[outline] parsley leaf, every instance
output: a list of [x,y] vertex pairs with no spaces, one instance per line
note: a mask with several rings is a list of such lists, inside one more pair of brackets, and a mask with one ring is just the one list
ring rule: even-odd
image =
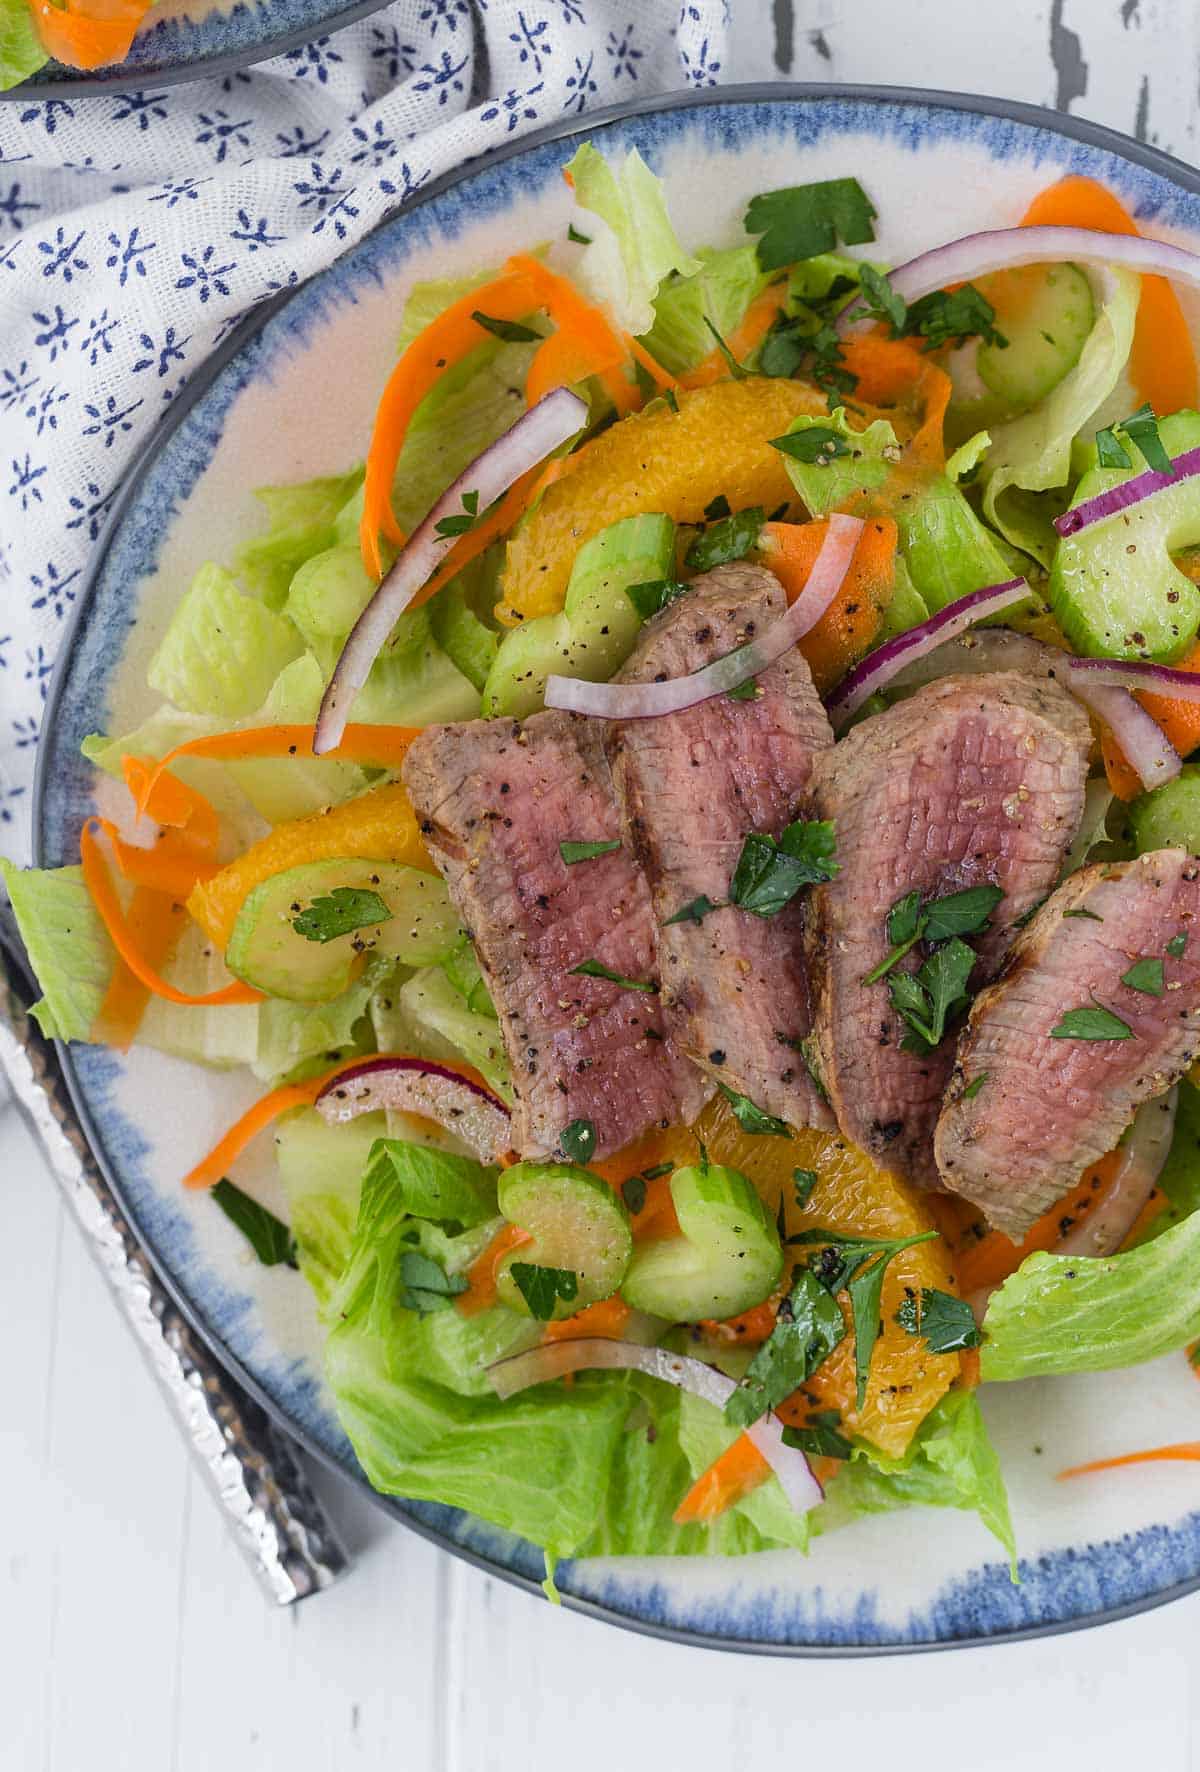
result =
[[514,321],[492,317],[476,309],[471,317],[477,324],[496,337],[506,342],[519,343],[540,341],[541,335],[530,327]]
[[706,915],[715,910],[723,908],[722,904],[711,900],[705,894],[701,894],[684,905],[675,913],[664,921],[661,926],[665,927],[684,922],[701,922]]
[[646,1201],[647,1179],[642,1173],[626,1178],[621,1190],[623,1202],[630,1214],[636,1216],[643,1210]]
[[590,958],[569,970],[573,974],[609,981],[621,988],[653,994],[658,992],[659,986],[657,982],[632,980],[613,971],[594,958]]
[[924,1337],[931,1353],[944,1354],[980,1346],[982,1338],[970,1306],[965,1300],[935,1288],[924,1288],[918,1293],[905,1298],[897,1311],[895,1321],[910,1335]]
[[704,509],[705,520],[711,522],[726,518],[732,514],[728,500],[724,494],[717,494]]
[[1107,427],[1097,431],[1095,438],[1097,450],[1098,465],[1102,468],[1129,470],[1132,466],[1132,461],[1128,452],[1116,436],[1113,427]]
[[585,245],[590,245],[592,241],[591,237],[584,235],[577,229],[573,223],[570,223],[568,229],[568,241]]
[[1049,1032],[1052,1038],[1092,1041],[1123,1040],[1133,1037],[1132,1029],[1121,1019],[1102,1005],[1096,1004],[1065,1011],[1061,1021]]
[[261,1264],[268,1267],[284,1264],[293,1268],[298,1267],[296,1243],[290,1228],[266,1207],[239,1188],[227,1178],[223,1178],[211,1189],[211,1196],[229,1220],[241,1231],[253,1248]]
[[832,1294],[845,1287],[849,1297],[854,1321],[857,1407],[861,1409],[865,1401],[871,1360],[881,1327],[880,1308],[883,1281],[889,1263],[906,1248],[936,1239],[939,1234],[935,1229],[905,1239],[887,1240],[841,1236],[824,1228],[789,1238],[791,1244],[821,1243],[825,1245],[821,1258],[812,1271]]
[[401,1305],[423,1316],[450,1308],[454,1298],[467,1290],[468,1282],[464,1275],[448,1275],[440,1263],[419,1251],[411,1250],[405,1252],[400,1258]]
[[829,465],[834,458],[850,454],[849,446],[842,435],[832,427],[816,424],[769,440],[770,446],[798,461],[823,466]]
[[1003,898],[1003,889],[993,884],[982,884],[930,901],[926,906],[925,938],[933,943],[950,937],[979,933],[987,927],[990,915]]
[[774,1330],[753,1358],[740,1384],[726,1402],[724,1413],[729,1424],[747,1428],[810,1378],[847,1333],[841,1308],[810,1267],[798,1268],[788,1297],[781,1303]]
[[977,335],[989,346],[1006,347],[1008,341],[995,326],[995,310],[979,290],[969,283],[952,292],[935,291],[909,306],[904,328],[905,336],[920,335],[933,349],[952,342],[961,344],[966,338]]
[[798,1207],[803,1208],[807,1206],[817,1183],[818,1176],[815,1170],[797,1167],[793,1169],[793,1177],[795,1201]]
[[674,388],[668,387],[663,392],[663,397],[673,413],[678,414],[679,410],[678,398]]
[[723,336],[709,317],[704,315],[705,324],[715,340],[716,347],[726,364],[732,378],[737,380],[745,379],[748,373],[744,366],[737,361]]
[[477,490],[469,490],[462,495],[462,514],[453,514],[440,519],[434,526],[435,532],[441,537],[452,538],[464,534],[474,527],[479,515],[478,508],[479,494]]
[[1163,996],[1165,988],[1163,959],[1149,958],[1135,962],[1122,976],[1121,982],[1128,987],[1140,993],[1155,996]]
[[696,536],[687,550],[685,565],[699,573],[743,558],[757,543],[765,518],[763,507],[753,506],[713,524]]
[[894,336],[900,336],[904,330],[907,313],[907,305],[903,297],[893,289],[887,275],[865,262],[859,268],[859,277],[865,311],[873,317],[889,323]]
[[846,1461],[852,1457],[853,1443],[840,1432],[841,1418],[839,1411],[831,1410],[808,1415],[805,1426],[799,1428],[785,1427],[781,1436],[784,1444],[798,1449],[810,1456],[822,1456]]
[[1150,469],[1174,478],[1174,466],[1160,438],[1157,418],[1147,402],[1122,423],[1120,428],[1141,452]]
[[718,1083],[718,1088],[723,1097],[728,1101],[739,1124],[745,1132],[751,1135],[775,1136],[791,1138],[792,1133],[786,1122],[765,1112],[756,1105],[750,1098],[731,1089],[722,1083]]
[[644,622],[687,591],[688,586],[682,582],[660,579],[626,586],[626,594]]
[[548,1321],[553,1317],[557,1301],[572,1302],[578,1295],[578,1276],[574,1271],[514,1261],[509,1269],[514,1283],[524,1299],[532,1316],[539,1321]]
[[730,902],[751,913],[766,918],[778,914],[803,886],[833,880],[839,869],[835,859],[835,831],[832,821],[795,821],[782,831],[778,844],[768,835],[752,832],[745,840],[730,886]]
[[368,889],[337,887],[329,895],[316,897],[308,907],[291,919],[292,929],[307,940],[323,943],[341,937],[361,927],[373,927],[391,919],[393,913],[379,894]]
[[1100,923],[1104,921],[1103,917],[1083,906],[1076,906],[1063,911],[1062,915],[1064,919],[1074,918],[1079,919],[1092,920]]
[[990,1072],[981,1072],[968,1084],[962,1090],[959,1099],[964,1100],[973,1099],[980,1091],[988,1079]]
[[597,1145],[597,1131],[594,1122],[585,1118],[579,1118],[569,1123],[560,1134],[559,1146],[567,1160],[585,1166],[590,1160]]
[[619,850],[622,846],[620,840],[596,841],[568,841],[559,842],[559,850],[562,861],[569,866]]
[[861,244],[874,240],[873,221],[877,212],[855,178],[839,178],[759,194],[749,202],[744,225],[748,233],[762,236],[756,245],[759,267],[766,272],[836,250],[839,239],[846,245]]
[[1186,950],[1188,939],[1187,933],[1182,931],[1166,943],[1166,953],[1173,957],[1181,957]]
[[758,699],[761,692],[756,679],[752,677],[727,692],[727,699],[740,702],[754,701]]
[[915,975],[903,973],[893,975],[889,980],[889,992],[892,1005],[916,1037],[916,1043],[903,1042],[903,1049],[920,1053],[936,1048],[945,1036],[947,1022],[968,999],[965,988],[975,962],[974,951],[956,936],[934,951]]

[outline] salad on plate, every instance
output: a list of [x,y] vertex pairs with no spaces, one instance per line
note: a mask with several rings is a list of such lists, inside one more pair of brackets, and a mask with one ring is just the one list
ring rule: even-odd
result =
[[[1200,764],[1182,760],[1200,744],[1200,420],[1195,353],[1175,288],[1200,286],[1200,257],[1141,235],[1113,195],[1077,176],[1049,187],[1022,217],[891,267],[874,260],[871,191],[853,175],[755,196],[739,239],[687,249],[674,232],[661,183],[636,152],[614,165],[585,143],[564,170],[576,198],[568,238],[409,292],[365,463],[310,483],[263,488],[264,530],[195,576],[147,667],[158,708],[134,731],[86,741],[104,788],[73,867],[3,872],[41,990],[40,1025],[58,1039],[144,1045],[257,1078],[262,1097],[178,1178],[229,1217],[262,1263],[294,1266],[323,1328],[326,1384],[365,1474],[382,1493],[461,1506],[562,1556],[735,1554],[793,1546],[869,1513],[921,1504],[975,1510],[1016,1562],[1004,1477],[979,1405],[980,1385],[1196,1356],[1200,1312]],[[267,1208],[239,1161],[272,1138],[288,1215]],[[1188,1443],[1128,1455],[1196,1457]]]

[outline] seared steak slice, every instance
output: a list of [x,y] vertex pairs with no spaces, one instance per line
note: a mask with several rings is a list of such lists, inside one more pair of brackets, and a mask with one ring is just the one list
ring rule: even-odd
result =
[[[863,984],[889,953],[887,919],[890,906],[914,888],[931,899],[987,882],[1004,891],[986,932],[972,941],[979,955],[974,981],[993,978],[1012,939],[1014,924],[1052,889],[1081,816],[1090,742],[1089,724],[1080,706],[1056,683],[1008,673],[944,678],[857,727],[816,765],[815,794],[819,815],[835,821],[840,874],[813,893],[807,937],[819,1068],[842,1130],[882,1165],[923,1186],[938,1186],[930,1140],[954,1057],[952,1039],[925,1057],[900,1050],[907,1028],[891,1006],[887,979]],[[915,950],[900,965],[917,971],[922,958]]]
[[[813,756],[833,743],[831,730],[804,659],[795,652],[760,675],[757,699],[737,700],[723,695],[667,717],[612,724],[609,753],[629,846],[645,870],[654,904],[666,1023],[682,1050],[711,1075],[794,1126],[830,1126],[832,1117],[811,1081],[798,1045],[812,1025],[801,942],[803,908],[800,897],[769,920],[731,906],[711,911],[700,920],[668,921],[701,894],[717,904],[726,900],[745,837],[755,831],[776,837],[790,821],[807,815]],[[741,562],[714,569],[648,624],[622,674],[623,681],[645,681],[691,673],[767,628],[787,609],[783,593],[773,574]]]
[[[1016,1240],[1079,1180],[1085,1169],[1111,1150],[1141,1104],[1167,1091],[1200,1054],[1200,864],[1180,849],[1147,853],[1133,862],[1090,866],[1070,878],[1045,904],[1015,944],[1003,977],[977,998],[961,1037],[950,1087],[937,1127],[935,1146],[942,1184],[977,1204],[996,1228]],[[1070,1010],[1106,1008],[1129,1028],[1131,1037],[1096,1039],[1051,1037]],[[1165,982],[1160,996],[1121,982],[1138,959],[1162,962]],[[1187,937],[1181,954],[1168,949],[1182,936]]]
[[657,978],[651,905],[644,879],[626,848],[569,866],[560,858],[560,841],[616,841],[621,833],[599,727],[569,714],[546,712],[520,723],[483,721],[429,728],[414,742],[404,763],[405,784],[460,915],[470,932],[500,1020],[516,1092],[513,1145],[524,1157],[551,1153],[568,1125],[581,1118],[595,1124],[597,1157],[617,1150],[653,1126],[692,1121],[707,1099],[702,1079],[667,1039],[659,996],[571,972],[588,959],[627,979],[649,983]]

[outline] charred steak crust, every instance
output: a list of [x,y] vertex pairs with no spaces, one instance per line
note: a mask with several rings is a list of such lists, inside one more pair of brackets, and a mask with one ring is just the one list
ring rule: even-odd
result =
[[[1200,863],[1180,849],[1150,852],[1133,862],[1093,865],[1075,874],[1048,900],[1017,940],[1001,978],[977,998],[957,1046],[956,1064],[934,1137],[942,1184],[977,1204],[996,1228],[1016,1240],[1080,1179],[1087,1167],[1111,1150],[1141,1104],[1166,1092],[1200,1055]],[[1105,1006],[1131,1029],[1131,1039],[1088,1040],[1051,1037],[1051,1031],[1072,1008]],[[1139,958],[1164,962],[1163,995],[1146,994],[1120,982]],[[1187,937],[1182,954],[1168,954],[1166,944],[1182,934]],[[963,1093],[982,1075],[976,1093]]]
[[[657,921],[657,947],[667,1025],[681,1049],[707,1073],[792,1125],[828,1127],[833,1120],[810,1077],[799,1046],[812,1026],[802,946],[803,894],[770,920],[726,905],[697,921],[668,922],[682,907],[703,894],[717,904],[725,901],[745,836],[756,831],[776,836],[794,818],[808,816],[813,756],[832,745],[832,733],[805,660],[796,651],[759,675],[755,700],[720,696],[666,718],[612,723],[607,742],[627,842],[647,875]],[[738,562],[715,569],[695,581],[688,593],[648,623],[621,675],[628,682],[688,674],[747,642],[782,616],[787,605],[777,579],[760,567]]]
[[[906,1028],[891,1006],[887,981],[862,984],[888,953],[887,916],[891,905],[915,887],[928,899],[989,881],[1005,890],[987,931],[973,941],[980,958],[973,977],[981,983],[995,976],[1019,920],[1052,888],[1081,817],[1091,738],[1086,714],[1058,683],[1005,673],[944,678],[860,725],[816,763],[814,794],[818,815],[835,821],[840,874],[813,893],[806,938],[814,996],[814,1028],[820,1072],[842,1131],[881,1164],[922,1186],[938,1186],[931,1139],[954,1058],[951,1039],[926,1057],[900,1050]],[[900,965],[915,972],[922,958],[916,950]]]
[[626,847],[569,867],[558,852],[561,840],[611,841],[622,834],[598,725],[568,714],[547,711],[524,722],[482,721],[429,728],[411,745],[403,775],[427,841],[474,945],[500,1020],[516,1097],[513,1121],[514,1147],[523,1157],[550,1154],[564,1129],[578,1118],[594,1122],[597,1158],[621,1148],[651,1128],[694,1120],[708,1095],[702,1079],[669,1040],[658,995],[571,973],[573,968],[593,958],[621,977],[644,983],[657,980],[652,914],[646,882]]

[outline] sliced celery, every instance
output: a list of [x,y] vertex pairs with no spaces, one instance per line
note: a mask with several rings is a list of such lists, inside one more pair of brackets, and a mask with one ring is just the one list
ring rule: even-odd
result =
[[611,1186],[587,1170],[567,1163],[524,1162],[502,1173],[499,1183],[499,1209],[508,1221],[531,1234],[532,1242],[519,1247],[499,1266],[496,1292],[503,1303],[516,1310],[529,1312],[530,1307],[512,1272],[514,1263],[559,1270],[574,1276],[574,1291],[555,1300],[552,1313],[556,1319],[570,1316],[617,1291],[630,1261],[632,1238],[628,1214]]
[[703,1164],[676,1170],[669,1186],[682,1234],[643,1243],[636,1250],[621,1291],[632,1308],[675,1321],[691,1322],[732,1317],[765,1300],[779,1280],[784,1260],[779,1235],[752,1184],[739,1172],[721,1165]]

